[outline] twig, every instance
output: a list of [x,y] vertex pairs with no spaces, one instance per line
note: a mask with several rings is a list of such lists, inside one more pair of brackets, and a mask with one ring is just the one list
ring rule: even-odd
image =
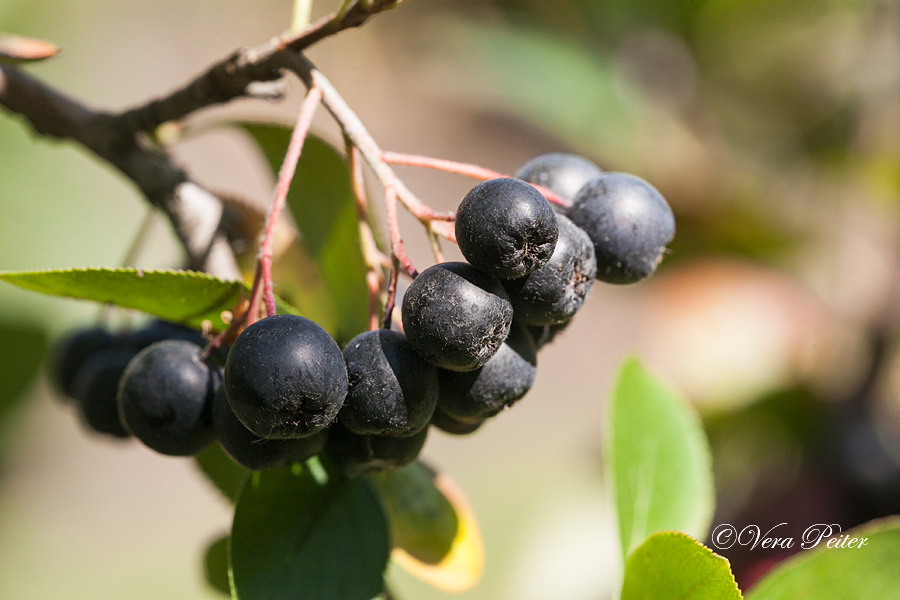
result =
[[385,203],[390,234],[391,241],[392,255],[396,260],[402,270],[411,278],[415,278],[418,274],[406,253],[399,227],[397,211],[397,193],[395,189],[388,186],[385,190]]
[[[464,176],[482,181],[498,178],[507,178],[512,176],[477,165],[424,156],[384,151],[381,158],[387,164],[426,168]],[[529,183],[535,188],[550,202],[558,205],[567,207],[571,203],[542,185]]]
[[297,53],[289,56],[288,67],[301,78],[308,87],[318,87],[323,92],[323,103],[341,127],[345,136],[349,138],[359,150],[376,177],[385,189],[392,189],[401,203],[419,220],[425,224],[438,220],[452,221],[455,217],[455,213],[441,213],[435,211],[421,201],[411,192],[388,164],[382,158],[383,152],[358,117],[324,75],[302,54]]
[[126,252],[121,264],[126,268],[135,266],[137,257],[148,238],[154,222],[155,212],[153,208],[149,207],[141,221],[139,228]]
[[430,227],[427,232],[433,255],[436,263],[440,263],[444,262],[443,252],[441,248],[440,241],[438,234]]
[[358,229],[363,259],[367,270],[366,274],[369,302],[369,329],[373,330],[379,328],[379,319],[380,295],[384,280],[383,267],[391,265],[391,259],[385,255],[378,249],[369,219],[367,195],[364,181],[362,160],[359,151],[350,140],[345,138],[345,143],[357,213]]
[[394,7],[397,2],[362,3],[354,2],[342,13],[336,12],[324,17],[301,32],[285,35],[251,48],[239,50],[209,67],[206,71],[181,88],[163,97],[122,113],[120,117],[125,130],[133,133],[141,131],[152,132],[160,125],[168,121],[179,120],[200,109],[248,95],[247,87],[255,82],[268,81],[280,78],[285,67],[285,58],[293,55],[328,37],[345,30],[361,26],[372,16]]
[[393,261],[393,265],[390,272],[390,276],[388,286],[382,325],[383,329],[391,329],[393,311],[396,300],[396,294],[398,279],[398,274],[400,269],[398,259],[395,257]]
[[272,202],[269,211],[259,252],[258,269],[262,270],[262,282],[267,316],[276,315],[276,307],[272,277],[272,260],[276,226],[284,206],[296,168],[316,110],[321,101],[321,91],[317,88],[311,87],[301,106],[278,177]]
[[241,275],[226,239],[218,232],[223,208],[216,196],[193,181],[164,154],[148,147],[138,133],[153,132],[165,122],[179,120],[202,108],[253,95],[260,82],[269,82],[280,78],[286,65],[300,51],[340,31],[361,26],[372,16],[398,6],[400,0],[348,2],[346,9],[323,18],[300,33],[283,36],[253,48],[239,50],[215,64],[183,87],[165,96],[118,114],[90,109],[10,65],[0,65],[0,105],[25,118],[37,133],[53,138],[73,140],[112,165],[135,184],[150,203],[166,213],[179,240],[185,249],[189,268],[209,271],[226,278],[236,278]]
[[233,259],[228,260],[230,248],[217,230],[223,209],[216,196],[193,181],[165,155],[152,149],[138,136],[128,134],[122,127],[122,121],[114,114],[92,110],[12,66],[0,64],[0,105],[25,118],[37,133],[53,138],[73,140],[113,166],[134,183],[149,202],[166,213],[187,254],[189,268],[210,270],[221,276],[234,277],[239,271]]

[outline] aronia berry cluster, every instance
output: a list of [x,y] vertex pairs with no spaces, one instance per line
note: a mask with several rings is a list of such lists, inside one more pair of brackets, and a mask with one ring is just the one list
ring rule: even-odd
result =
[[[476,185],[463,199],[456,212],[455,235],[466,262],[441,262],[419,273],[402,296],[401,315],[403,332],[386,329],[363,332],[341,348],[323,328],[305,317],[284,314],[267,317],[248,326],[228,349],[223,368],[215,359],[202,360],[202,337],[161,323],[123,339],[96,328],[69,337],[57,352],[56,375],[60,388],[77,402],[90,428],[119,437],[135,436],[155,451],[170,455],[193,455],[216,439],[237,463],[254,470],[292,463],[320,454],[352,475],[385,470],[409,463],[418,456],[431,425],[452,434],[468,434],[527,394],[535,379],[537,351],[567,325],[582,306],[595,280],[618,284],[640,281],[653,273],[676,229],[671,209],[657,190],[640,178],[625,173],[607,173],[582,157],[554,152],[531,159],[513,178],[492,179]],[[570,203],[567,207],[553,206],[532,184],[543,186]]]

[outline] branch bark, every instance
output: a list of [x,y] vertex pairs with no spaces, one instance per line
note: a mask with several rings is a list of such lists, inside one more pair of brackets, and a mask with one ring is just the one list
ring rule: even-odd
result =
[[147,200],[166,214],[187,255],[189,269],[208,270],[222,276],[234,277],[238,272],[224,236],[218,232],[222,213],[222,204],[216,196],[192,180],[164,154],[151,148],[142,138],[127,131],[122,120],[115,114],[92,110],[16,68],[0,64],[0,105],[25,118],[36,132],[47,137],[76,142],[113,166],[134,183]]
[[134,183],[149,202],[165,212],[186,252],[189,268],[213,272],[220,276],[237,277],[239,272],[225,237],[219,230],[223,209],[220,199],[194,181],[163,152],[153,148],[142,134],[152,132],[164,122],[181,119],[200,109],[250,95],[255,84],[274,81],[282,76],[285,69],[295,62],[300,51],[345,29],[361,26],[373,15],[397,6],[402,0],[357,0],[342,12],[329,15],[299,34],[277,38],[254,48],[239,50],[215,64],[186,85],[168,95],[121,113],[110,113],[89,108],[12,66],[0,64],[0,106],[24,118],[37,133],[48,137],[76,142],[113,166]]

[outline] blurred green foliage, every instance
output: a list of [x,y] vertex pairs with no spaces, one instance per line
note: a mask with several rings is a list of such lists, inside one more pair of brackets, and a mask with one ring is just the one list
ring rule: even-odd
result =
[[855,1],[620,1],[568,0],[550,3],[535,0],[495,0],[491,2],[442,2],[426,15],[427,57],[455,76],[425,78],[434,93],[514,115],[609,169],[636,172],[660,188],[676,209],[679,228],[668,263],[718,251],[784,264],[821,235],[821,219],[812,215],[825,207],[852,203],[877,205],[889,200],[896,211],[900,165],[898,54],[892,51],[899,11],[892,3]]

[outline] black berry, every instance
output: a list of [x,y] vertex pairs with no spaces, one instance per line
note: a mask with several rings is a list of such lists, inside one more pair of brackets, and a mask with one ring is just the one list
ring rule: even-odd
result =
[[473,370],[485,364],[500,347],[508,334],[514,311],[500,281],[461,261],[436,264],[420,273],[407,289],[402,302],[402,320],[406,336],[413,348],[426,360],[442,368],[459,371]]
[[88,357],[80,367],[72,385],[72,395],[76,400],[86,424],[93,431],[121,438],[131,437],[120,421],[117,400],[119,382],[128,364],[137,353],[135,349],[121,348],[107,348],[95,352]]
[[359,435],[352,433],[338,422],[332,427],[325,449],[327,456],[349,476],[354,476],[391,470],[412,462],[417,459],[425,443],[429,427],[424,428],[412,436],[402,437],[391,436]]
[[479,422],[493,416],[522,398],[532,387],[536,373],[536,350],[533,339],[524,325],[515,322],[507,339],[496,354],[480,369],[468,372],[440,371],[440,392],[438,404],[444,414],[457,420],[465,422]]
[[516,278],[531,272],[545,264],[553,253],[558,234],[553,211],[547,200],[532,186],[518,179],[500,178],[481,182],[468,192],[457,209],[455,228],[455,233],[460,250],[470,264],[498,278]]
[[557,152],[538,155],[524,164],[516,173],[516,177],[527,182],[543,186],[565,199],[571,202],[580,189],[589,181],[603,174],[603,170],[586,158],[574,154]]
[[52,363],[51,374],[54,382],[59,390],[69,397],[73,397],[73,385],[80,368],[89,357],[98,351],[114,348],[120,345],[117,336],[105,329],[98,327],[74,331],[63,338],[57,344]]
[[349,381],[348,393],[338,416],[344,426],[354,433],[365,435],[383,435],[406,436],[415,434],[428,424],[438,398],[438,375],[436,367],[422,359],[415,351],[402,333],[388,330],[377,330],[363,333],[352,339],[343,350]]
[[524,277],[503,282],[514,308],[516,319],[526,324],[536,326],[562,323],[572,318],[581,307],[593,284],[597,266],[592,243],[587,234],[563,215],[557,215],[560,235],[555,252],[546,266]]
[[285,314],[262,319],[247,327],[235,341],[228,355],[225,370],[225,383],[228,400],[234,413],[245,426],[258,436],[266,438],[290,438],[310,436],[321,431],[335,419],[347,393],[348,382],[345,364],[339,347],[327,332],[314,322],[303,317]]
[[214,392],[221,381],[221,372],[211,369],[201,359],[202,349],[193,343],[178,340],[156,342],[142,350],[132,359],[121,378],[118,395],[118,407],[121,420],[127,430],[149,447],[163,454],[178,456],[194,455],[214,440],[211,411]]
[[674,238],[675,224],[673,213],[662,195],[651,185],[639,177],[622,173],[607,173],[589,182],[579,191],[568,214],[574,223],[586,231],[594,245],[598,265],[596,278],[609,283],[624,284],[640,281],[653,273],[661,260],[664,247]]
[[237,463],[251,470],[261,470],[303,461],[317,454],[323,449],[328,437],[328,429],[307,437],[287,439],[263,439],[246,428],[234,414],[227,400],[223,385],[215,396],[213,407],[213,423],[216,435],[224,451]]
[[431,425],[447,433],[454,435],[467,435],[473,433],[482,426],[486,419],[473,419],[465,420],[452,417],[448,415],[438,406],[433,413]]

